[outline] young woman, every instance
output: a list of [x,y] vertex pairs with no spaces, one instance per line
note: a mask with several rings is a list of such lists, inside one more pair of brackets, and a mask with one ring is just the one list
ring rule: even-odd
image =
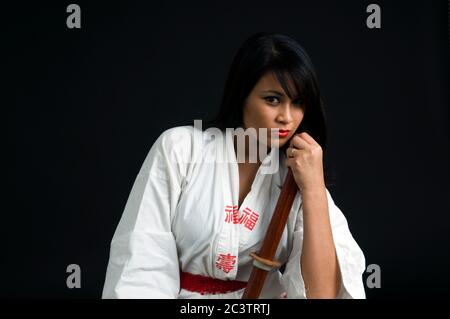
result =
[[[217,118],[204,127],[188,126],[175,127],[163,132],[153,145],[136,179],[121,219],[111,243],[110,256],[103,293],[103,298],[241,298],[253,266],[252,252],[259,251],[288,170],[292,170],[298,190],[275,257],[283,266],[269,272],[260,298],[365,298],[362,277],[365,267],[364,255],[350,233],[345,217],[335,204],[327,188],[327,178],[323,169],[326,135],[325,117],[315,73],[311,61],[300,45],[289,37],[279,34],[259,33],[247,39],[240,48],[232,64],[225,87],[221,108]],[[256,161],[250,144],[255,141],[257,149]]]

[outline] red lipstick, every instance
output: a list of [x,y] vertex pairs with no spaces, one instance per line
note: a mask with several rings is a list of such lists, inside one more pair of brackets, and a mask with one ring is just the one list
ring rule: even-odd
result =
[[284,138],[288,136],[290,131],[291,130],[279,129],[279,131],[278,135],[280,138]]

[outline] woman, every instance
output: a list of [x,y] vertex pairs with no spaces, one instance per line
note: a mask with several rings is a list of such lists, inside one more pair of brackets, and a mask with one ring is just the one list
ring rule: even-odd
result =
[[[269,272],[260,298],[365,298],[362,277],[365,266],[364,255],[351,235],[345,218],[327,190],[323,164],[326,135],[325,118],[316,78],[310,59],[298,43],[286,36],[278,34],[259,33],[246,40],[239,50],[232,64],[225,87],[221,108],[218,117],[201,130],[197,125],[176,127],[163,132],[152,147],[136,179],[120,222],[112,239],[110,256],[103,293],[103,298],[241,298],[252,269],[252,258],[248,255],[260,248],[288,170],[292,170],[298,190],[275,257],[284,266]],[[258,156],[251,144],[256,142]]]

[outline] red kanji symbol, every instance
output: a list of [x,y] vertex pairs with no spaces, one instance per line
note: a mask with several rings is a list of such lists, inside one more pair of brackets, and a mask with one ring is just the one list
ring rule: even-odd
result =
[[234,267],[234,265],[236,261],[236,256],[234,256],[229,253],[227,254],[219,254],[219,255],[216,262],[216,266],[217,268],[222,270],[226,273],[229,273]]
[[225,222],[229,223],[238,224],[239,222],[238,211],[239,213],[238,206],[236,205],[234,206],[226,205],[225,211],[226,213]]
[[241,218],[239,219],[239,223],[245,225],[243,226],[250,230],[253,230],[254,227],[259,218],[259,214],[257,212],[253,211],[247,207],[246,207],[243,212]]

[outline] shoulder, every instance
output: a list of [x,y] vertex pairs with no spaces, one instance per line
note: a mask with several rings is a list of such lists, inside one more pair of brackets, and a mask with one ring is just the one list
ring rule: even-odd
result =
[[192,126],[179,126],[177,127],[169,128],[161,133],[151,147],[145,159],[140,172],[165,179],[169,177],[177,176],[179,178],[187,174],[189,163],[192,163],[192,151],[194,143],[196,129]]
[[153,145],[154,152],[165,157],[172,162],[181,163],[188,163],[192,161],[193,154],[195,147],[202,141],[202,131],[192,126],[178,126],[176,127],[170,128],[161,133]]
[[164,147],[182,146],[187,144],[190,145],[193,141],[195,130],[194,126],[179,126],[170,128],[161,133],[156,142],[158,144]]

